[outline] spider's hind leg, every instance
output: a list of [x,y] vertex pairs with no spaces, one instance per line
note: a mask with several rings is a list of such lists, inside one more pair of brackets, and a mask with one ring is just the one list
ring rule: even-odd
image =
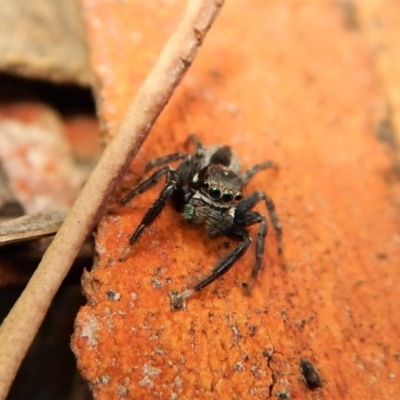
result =
[[252,166],[242,174],[241,178],[244,186],[248,184],[248,183],[255,174],[263,170],[271,168],[277,169],[280,167],[275,162],[271,161],[266,161],[266,162]]
[[197,135],[195,134],[190,134],[186,142],[186,145],[190,143],[194,146],[196,150],[204,149],[204,146]]
[[176,152],[178,153],[173,153],[153,160],[148,163],[145,168],[144,172],[146,173],[152,169],[152,168],[166,164],[176,161],[181,160],[188,156],[188,154],[186,153]]

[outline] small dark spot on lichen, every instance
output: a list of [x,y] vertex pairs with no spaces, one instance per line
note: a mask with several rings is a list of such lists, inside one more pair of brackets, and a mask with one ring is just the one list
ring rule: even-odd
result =
[[269,360],[272,356],[274,352],[273,348],[271,347],[267,348],[264,348],[262,352],[262,355]]
[[153,288],[158,289],[156,288],[161,288],[163,285],[161,281],[155,278],[152,278],[151,282],[153,287]]
[[163,355],[166,353],[165,350],[158,346],[156,347],[155,347],[154,351],[156,354]]
[[175,291],[171,291],[169,292],[170,302],[170,309],[173,311],[181,311],[186,309],[186,303],[185,299],[181,296],[179,292]]
[[290,393],[285,391],[283,392],[279,392],[277,395],[277,399],[280,400],[289,400],[291,397]]
[[228,241],[223,241],[222,244],[225,249],[229,249],[231,245]]
[[240,362],[238,362],[234,364],[233,368],[234,370],[239,372],[244,370],[245,369],[244,365]]
[[396,134],[395,129],[393,123],[392,116],[390,110],[388,110],[387,114],[384,118],[379,121],[376,127],[376,135],[378,139],[384,142],[390,146],[394,148],[396,148]]
[[284,309],[281,312],[282,319],[284,323],[287,323],[289,319],[289,314],[288,310]]
[[154,273],[155,275],[159,275],[162,271],[162,267],[160,266],[159,266],[155,268]]
[[296,326],[300,329],[299,330],[305,329],[304,328],[306,324],[306,320],[302,319],[300,319],[295,322]]
[[249,324],[248,327],[250,335],[250,337],[254,337],[257,331],[257,326],[252,324]]
[[378,252],[377,254],[376,252],[376,258],[380,260],[387,260],[388,258],[387,254],[386,254],[382,252]]
[[357,8],[354,0],[340,0],[338,3],[340,7],[342,12],[343,22],[345,28],[352,31],[359,30],[360,26],[359,25],[359,20],[357,12]]
[[215,79],[218,80],[222,79],[222,75],[220,71],[216,70],[210,70],[209,73],[210,76]]
[[260,365],[256,363],[251,366],[250,370],[252,374],[255,379],[260,379]]
[[315,389],[322,386],[323,384],[322,379],[318,371],[311,361],[307,359],[301,359],[300,362],[300,370],[303,380],[309,389]]
[[103,385],[107,385],[110,381],[111,379],[109,375],[105,374],[105,375],[100,376],[97,381],[101,384]]
[[121,296],[120,293],[117,292],[111,289],[106,292],[106,298],[111,301],[116,301],[120,300]]
[[243,290],[245,296],[246,296],[250,297],[251,295],[251,290],[250,285],[246,282],[241,282],[241,286]]

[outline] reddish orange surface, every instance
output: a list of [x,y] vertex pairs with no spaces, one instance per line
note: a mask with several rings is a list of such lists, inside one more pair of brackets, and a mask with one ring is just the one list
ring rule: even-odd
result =
[[[398,318],[400,281],[399,216],[391,178],[391,149],[375,135],[384,117],[381,111],[385,97],[371,64],[369,48],[361,32],[345,28],[343,10],[332,2],[248,2],[227,2],[195,62],[161,116],[132,168],[139,175],[145,163],[157,156],[181,150],[188,134],[196,132],[206,144],[223,143],[233,146],[245,167],[271,158],[280,164],[280,172],[262,172],[249,184],[249,190],[266,190],[274,199],[283,225],[286,266],[278,264],[274,234],[269,235],[263,268],[248,298],[241,287],[241,282],[248,281],[254,257],[253,249],[225,276],[188,301],[186,311],[171,312],[168,292],[193,286],[212,269],[217,259],[227,251],[222,240],[209,241],[201,229],[190,229],[170,206],[145,234],[125,263],[117,259],[160,187],[135,200],[125,209],[110,203],[113,213],[103,217],[96,235],[97,261],[94,269],[83,280],[89,303],[79,312],[72,344],[82,373],[91,384],[96,398],[235,399],[259,398],[324,399],[394,399],[398,394],[400,374],[400,323]],[[173,3],[101,2],[82,0],[94,68],[99,78],[100,114],[112,134],[129,101],[180,16]],[[298,363],[303,357],[313,361],[323,380],[323,387],[312,392],[302,381]],[[114,200],[136,181],[132,175],[125,178]]]

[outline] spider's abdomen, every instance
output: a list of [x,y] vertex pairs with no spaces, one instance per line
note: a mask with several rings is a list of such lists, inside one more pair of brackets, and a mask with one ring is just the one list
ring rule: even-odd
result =
[[238,157],[234,151],[230,147],[222,145],[214,145],[212,146],[208,146],[204,148],[204,154],[202,162],[200,165],[200,169],[213,164],[217,164],[222,165],[228,168],[233,172],[238,173],[240,169],[240,161]]

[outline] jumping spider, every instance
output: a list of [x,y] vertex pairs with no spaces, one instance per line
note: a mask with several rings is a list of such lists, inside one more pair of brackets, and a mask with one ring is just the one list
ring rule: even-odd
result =
[[[150,177],[134,188],[120,201],[125,204],[134,197],[143,193],[159,182],[162,177],[166,176],[166,182],[158,198],[150,207],[139,225],[129,239],[129,244],[133,245],[140,237],[146,227],[150,226],[161,212],[169,200],[186,221],[192,224],[199,224],[204,226],[207,234],[210,238],[225,236],[240,243],[235,249],[219,261],[209,276],[199,282],[194,288],[184,291],[181,295],[181,299],[185,300],[195,292],[201,290],[225,273],[246,253],[252,241],[247,228],[256,223],[260,224],[257,236],[255,252],[256,259],[252,272],[252,277],[257,278],[265,248],[265,238],[267,234],[267,222],[264,215],[252,210],[260,201],[264,200],[277,237],[279,255],[282,251],[282,229],[272,199],[262,191],[257,191],[244,198],[242,193],[243,189],[257,172],[269,168],[277,168],[276,164],[270,161],[255,165],[241,174],[238,157],[228,146],[217,145],[205,147],[194,134],[189,139],[195,146],[195,154],[181,153],[174,153],[151,161],[145,168],[145,173],[155,167],[161,167],[153,173]],[[178,160],[182,161],[176,169],[167,164]]]

